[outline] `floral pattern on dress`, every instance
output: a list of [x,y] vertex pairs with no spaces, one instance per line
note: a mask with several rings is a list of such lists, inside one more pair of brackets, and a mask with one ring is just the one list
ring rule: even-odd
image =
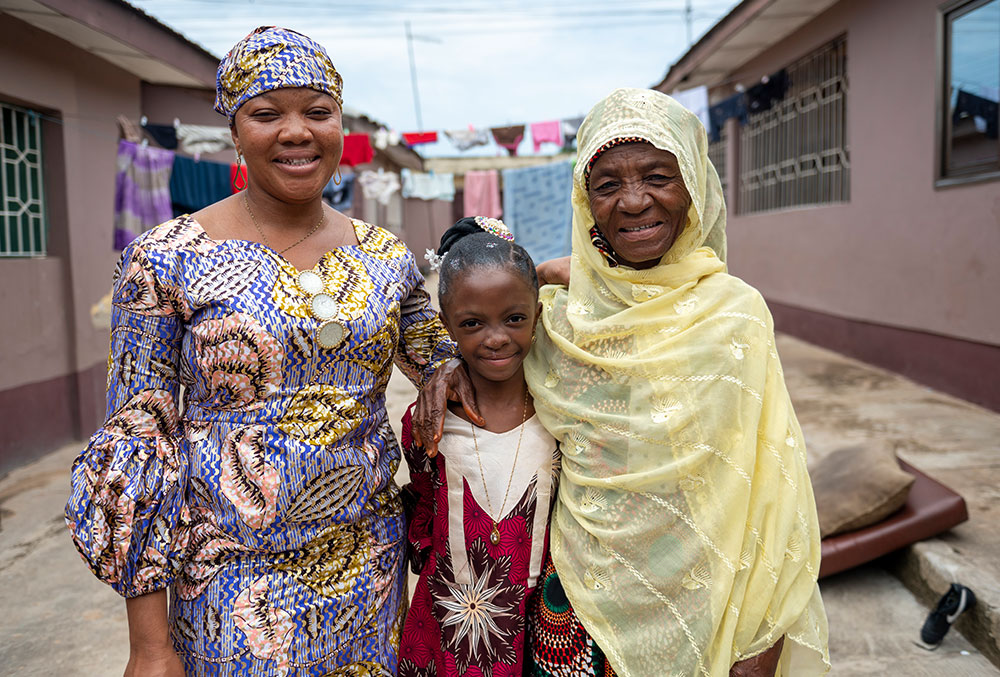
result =
[[[338,346],[323,348],[317,343],[318,320],[307,312],[291,266],[267,246],[237,240],[212,241],[193,217],[181,216],[142,235],[127,247],[115,272],[106,422],[73,464],[73,490],[66,508],[66,521],[77,549],[94,574],[128,598],[170,587],[169,627],[187,675],[395,675],[405,596],[405,521],[393,476],[401,455],[384,407],[385,388],[395,363],[419,385],[456,352],[428,299],[413,255],[394,237],[373,225],[352,221],[360,244],[329,251],[314,269],[343,306],[343,338]],[[407,343],[406,328],[421,325],[421,344],[414,350]]]

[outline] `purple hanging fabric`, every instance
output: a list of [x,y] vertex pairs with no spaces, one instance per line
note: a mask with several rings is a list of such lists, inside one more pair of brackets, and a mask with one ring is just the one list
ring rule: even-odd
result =
[[155,148],[120,139],[118,148],[115,196],[114,243],[115,250],[121,250],[140,234],[172,218],[169,183],[175,154],[168,150]]

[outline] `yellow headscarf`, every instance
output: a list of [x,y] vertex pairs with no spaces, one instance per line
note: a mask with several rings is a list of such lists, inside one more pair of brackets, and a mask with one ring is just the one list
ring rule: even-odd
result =
[[[541,290],[543,331],[524,366],[541,422],[561,441],[563,469],[551,526],[551,552],[565,591],[581,621],[622,677],[658,674],[726,676],[732,664],[760,653],[785,636],[780,674],[819,675],[829,670],[826,618],[816,581],[820,554],[819,533],[802,435],[788,397],[774,343],[772,319],[760,294],[725,271],[725,206],[718,176],[708,159],[705,130],[695,116],[665,94],[648,90],[618,89],[594,107],[580,129],[573,192],[573,248],[570,288],[547,286]],[[676,156],[692,202],[685,227],[657,267],[646,270],[610,266],[589,240],[593,220],[585,187],[586,164],[602,146],[623,137],[639,137]]]

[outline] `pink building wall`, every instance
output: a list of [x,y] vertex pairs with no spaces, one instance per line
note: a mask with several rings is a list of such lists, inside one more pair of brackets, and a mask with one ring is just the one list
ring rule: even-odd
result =
[[842,317],[993,345],[1000,345],[1000,321],[995,298],[1000,286],[1000,181],[935,189],[935,92],[937,0],[844,0],[790,37],[739,69],[733,76],[750,84],[844,33],[847,37],[848,101],[848,136],[851,164],[851,199],[847,204],[739,216],[729,214],[730,270],[760,289],[770,301]]

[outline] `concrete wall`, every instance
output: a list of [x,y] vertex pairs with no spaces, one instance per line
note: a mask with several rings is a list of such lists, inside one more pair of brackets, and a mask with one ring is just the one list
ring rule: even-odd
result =
[[109,290],[116,254],[112,249],[113,203],[117,140],[116,115],[124,114],[135,119],[140,116],[140,83],[137,78],[68,43],[4,14],[0,16],[0,99],[49,113],[61,122],[46,122],[43,131],[46,202],[49,220],[49,257],[42,259],[0,259],[0,310],[5,318],[0,363],[0,470],[41,450],[42,445],[92,432],[103,415],[103,382],[108,343],[107,331],[93,327],[88,309]]
[[936,189],[934,185],[936,30],[938,0],[845,0],[733,74],[749,85],[842,34],[847,35],[848,101],[848,136],[851,164],[851,198],[848,204],[740,216],[729,214],[730,270],[760,289],[768,300],[848,319],[931,333],[996,346],[1000,343],[1000,315],[996,311],[996,292],[1000,287],[1000,181]]

